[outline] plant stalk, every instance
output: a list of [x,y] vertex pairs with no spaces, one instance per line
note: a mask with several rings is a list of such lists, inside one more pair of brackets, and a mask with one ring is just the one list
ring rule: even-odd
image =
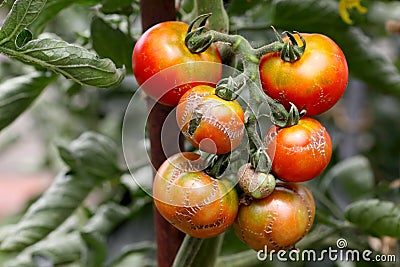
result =
[[193,237],[189,235],[186,235],[178,252],[172,267],[183,267],[192,266],[192,264],[196,257],[204,240],[204,239]]

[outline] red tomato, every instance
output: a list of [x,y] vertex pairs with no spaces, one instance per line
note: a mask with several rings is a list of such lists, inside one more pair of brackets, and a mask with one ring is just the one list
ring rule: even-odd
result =
[[[345,56],[337,44],[329,38],[321,34],[302,34],[306,42],[305,52],[298,61],[291,63],[283,61],[280,57],[280,53],[270,53],[263,56],[260,63],[260,73],[262,86],[266,94],[283,104],[286,108],[290,109],[290,102],[296,105],[300,110],[304,108],[307,112],[307,116],[311,116],[323,113],[332,107],[342,96],[347,86],[348,80],[348,68]],[[297,40],[301,43],[297,35]]]
[[234,225],[234,231],[237,236],[250,247],[257,251],[262,250],[272,253],[293,248],[294,245],[306,235],[312,226],[315,215],[315,203],[311,191],[304,185],[292,183],[278,183],[274,191],[268,196],[262,199],[255,199],[248,205],[241,205],[236,219]]
[[160,166],[154,180],[153,189],[153,196],[155,205],[162,216],[173,225],[183,232],[192,236],[200,238],[206,238],[213,237],[227,230],[233,223],[237,214],[238,208],[238,196],[233,186],[228,180],[222,179],[214,179],[202,171],[204,162],[198,154],[191,152],[183,152],[170,157]]
[[181,96],[189,89],[200,84],[209,84],[214,85],[220,80],[222,73],[221,59],[217,48],[213,45],[204,52],[199,54],[192,54],[185,45],[184,41],[188,27],[184,22],[169,21],[160,23],[147,30],[139,39],[134,48],[132,56],[132,65],[134,74],[138,83],[147,95],[163,104],[171,106],[176,106]]
[[317,120],[307,117],[301,118],[298,124],[287,128],[280,128],[273,125],[268,131],[265,138],[268,154],[272,160],[272,172],[279,178],[286,181],[295,182],[302,182],[312,179],[321,173],[328,166],[332,153],[332,145],[330,137],[326,130]]
[[197,148],[205,152],[215,154],[224,154],[230,152],[239,146],[244,134],[244,113],[239,103],[235,100],[231,101],[223,100],[215,94],[215,88],[204,85],[200,85],[186,92],[180,100],[176,111],[177,123],[185,137]]

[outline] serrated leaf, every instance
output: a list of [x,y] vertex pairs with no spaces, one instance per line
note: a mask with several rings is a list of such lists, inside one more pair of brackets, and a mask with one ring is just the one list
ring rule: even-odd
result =
[[400,207],[396,205],[392,202],[387,201],[383,201],[376,199],[367,200],[355,202],[348,206],[345,212],[345,216],[347,220],[353,223],[363,230],[372,235],[377,236],[389,236],[393,237],[400,238]]
[[109,23],[98,17],[96,17],[92,20],[91,27],[91,36],[93,48],[101,57],[109,58],[119,67],[125,66],[128,72],[132,72],[132,65],[131,56],[134,44],[134,40],[129,36],[122,32],[121,30],[113,28]]
[[123,80],[125,73],[125,69],[117,69],[114,63],[109,59],[100,59],[97,54],[93,53],[82,47],[59,40],[48,38],[42,39],[35,39],[29,42],[25,45],[17,50],[7,47],[0,47],[0,51],[23,62],[46,68],[54,71],[62,75],[79,83],[102,88],[107,88],[117,86]]
[[61,11],[65,9],[74,4],[78,4],[93,5],[97,4],[101,2],[101,0],[47,0],[47,1],[41,12],[40,16],[31,24],[30,28],[34,34],[36,36],[41,33],[44,29],[47,23],[52,19]]
[[46,2],[46,0],[16,0],[13,5],[4,22],[0,30],[0,46],[7,42],[12,40],[18,33],[28,26],[38,17]]
[[30,106],[33,101],[37,98],[44,89],[53,79],[53,77],[42,72],[34,72],[7,80],[0,84],[0,131],[11,123]]
[[69,173],[60,173],[51,185],[38,200],[32,204],[12,231],[5,238],[1,243],[0,250],[9,251],[19,251],[37,242],[45,237],[52,231],[65,221],[83,201],[96,184],[96,180],[89,177],[82,177]]
[[115,178],[122,174],[118,164],[118,150],[117,146],[113,140],[103,135],[92,132],[86,132],[68,145],[58,145],[60,156],[73,172],[81,174],[83,176],[87,176],[93,179],[102,180]]
[[338,3],[334,1],[324,0],[305,0],[301,1],[279,0],[275,0],[272,5],[273,9],[272,21],[273,25],[290,31],[295,30],[302,32],[316,32],[326,34],[336,42],[340,46],[344,53],[348,62],[350,73],[354,76],[364,81],[377,90],[400,97],[400,74],[398,70],[390,60],[380,51],[360,28],[356,27],[351,27],[342,21],[339,15]]
[[367,196],[372,193],[374,186],[374,177],[372,168],[369,161],[366,157],[360,156],[355,156],[350,158],[349,158],[342,161],[330,168],[326,174],[325,174],[321,183],[317,188],[323,192],[335,190],[333,188],[333,183],[339,186],[346,193],[346,197],[350,198],[351,201],[359,200],[359,198]]

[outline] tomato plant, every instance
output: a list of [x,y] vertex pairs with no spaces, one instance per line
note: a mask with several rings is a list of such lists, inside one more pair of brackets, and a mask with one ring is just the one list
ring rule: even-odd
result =
[[277,177],[286,181],[295,182],[303,182],[314,178],[322,172],[326,168],[330,161],[332,153],[332,145],[330,136],[324,127],[315,119],[308,117],[303,117],[297,125],[285,128],[281,128],[274,126],[270,127],[266,134],[265,141],[268,153],[272,159],[272,171]]
[[[366,1],[355,0],[325,1],[307,0],[299,1],[173,0],[75,1],[17,0],[1,2],[0,53],[10,58],[0,57],[0,131],[9,126],[13,121],[17,124],[3,131],[0,143],[4,149],[0,169],[13,177],[46,173],[54,175],[54,183],[35,201],[13,217],[2,221],[0,231],[0,266],[33,266],[45,261],[54,265],[119,267],[124,266],[241,266],[260,265],[259,258],[230,231],[220,234],[231,225],[236,212],[236,233],[253,248],[291,249],[296,245],[296,253],[311,249],[318,254],[329,248],[359,249],[381,256],[398,251],[400,209],[398,205],[399,149],[399,105],[392,96],[400,96],[398,37],[400,26],[398,19],[399,1]],[[294,30],[327,34],[343,49],[351,73],[358,81],[352,82],[343,102],[328,114],[319,118],[337,142],[328,169],[307,185],[314,193],[319,210],[313,233],[297,243],[311,225],[314,210],[312,203],[306,208],[300,204],[309,203],[308,194],[295,194],[303,186],[283,183],[279,180],[302,181],[314,176],[327,164],[330,147],[321,131],[316,133],[301,109],[307,110],[309,116],[319,114],[334,104],[346,83],[347,67],[341,53],[331,53],[333,45],[319,34],[303,34],[304,44]],[[208,156],[207,166],[196,156],[183,156],[182,162],[166,165],[155,182],[155,192],[162,201],[153,200],[150,188],[154,173],[168,156],[183,148],[173,112],[182,95],[199,85],[211,86],[196,100],[182,105],[187,128],[181,127],[188,139]],[[239,95],[245,116],[237,121],[238,128],[226,137],[218,127],[227,123],[224,116]],[[265,90],[282,84],[279,93],[261,91],[263,78],[270,75],[274,83]],[[275,125],[268,143],[264,141],[265,118]],[[267,22],[286,32],[276,33],[277,41],[270,41]],[[224,62],[237,70],[224,69],[221,80],[221,61],[216,45]],[[325,257],[321,264],[302,262],[303,266],[332,265]],[[276,256],[269,266],[288,266],[293,263],[278,262]],[[206,123],[204,114],[213,111],[212,125]],[[174,225],[165,220],[153,206],[153,202]],[[391,263],[378,262],[371,257],[374,266],[386,266]],[[58,159],[54,154],[50,144],[57,144]],[[286,173],[277,174],[279,164]],[[238,186],[228,183],[232,181],[238,177]],[[243,136],[241,143],[231,136]],[[132,69],[140,86],[133,81]],[[346,248],[339,241],[350,241]],[[185,235],[173,225],[192,235]],[[161,21],[167,21],[145,31]],[[186,25],[195,16],[199,18]],[[288,146],[279,146],[284,140]]]
[[[184,40],[188,29],[188,25],[182,22],[169,21],[157,24],[146,31],[137,42],[132,53],[132,68],[137,81],[146,94],[163,104],[171,106],[176,106],[181,96],[189,89],[200,84],[215,84],[221,77],[222,70],[221,59],[217,48],[213,45],[204,52],[195,54],[190,52],[186,46]],[[154,79],[149,79],[157,74]],[[166,69],[176,66],[168,70]]]
[[265,245],[270,253],[292,248],[312,227],[315,215],[315,203],[311,192],[305,185],[290,183],[278,183],[275,189],[267,198],[255,199],[248,205],[241,205],[236,219],[234,225],[234,232],[242,241],[255,250],[265,250]]
[[201,85],[195,87],[184,94],[180,100],[176,112],[177,122],[184,135],[194,146],[202,151],[215,154],[224,154],[230,152],[239,146],[242,140],[244,133],[244,113],[239,103],[235,100],[231,101],[223,100],[215,94],[215,88],[205,85]]
[[[336,104],[343,94],[347,86],[348,80],[348,68],[345,56],[339,46],[327,36],[320,34],[301,34],[306,42],[306,49],[300,59],[294,62],[286,62],[280,58],[280,52],[265,54],[262,58],[259,66],[262,85],[265,92],[274,99],[284,104],[286,108],[290,108],[292,102],[300,109],[305,109],[308,116],[320,114],[326,111]],[[297,40],[300,39],[296,36]]]
[[223,179],[219,180],[211,177],[203,171],[204,167],[204,163],[200,155],[192,152],[182,152],[174,155],[170,157],[160,166],[155,177],[153,185],[153,195],[156,206],[161,215],[177,228],[186,233],[192,236],[200,238],[207,238],[215,236],[227,230],[233,223],[238,211],[238,196],[231,183],[227,180]]

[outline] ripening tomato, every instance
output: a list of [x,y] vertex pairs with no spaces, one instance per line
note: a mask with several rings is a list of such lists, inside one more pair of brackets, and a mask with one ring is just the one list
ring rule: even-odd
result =
[[308,117],[301,118],[299,123],[293,126],[284,128],[280,128],[276,126],[271,126],[266,135],[265,142],[268,154],[272,160],[272,172],[279,178],[286,181],[295,182],[303,182],[314,178],[320,174],[328,165],[332,154],[332,146],[331,139],[325,128],[315,119]]
[[215,93],[215,88],[205,85],[201,85],[195,87],[184,94],[180,100],[176,111],[177,123],[185,137],[197,148],[205,152],[215,154],[224,154],[230,152],[239,146],[244,134],[244,113],[240,105],[236,100],[230,101],[225,100],[219,97]]
[[228,180],[222,179],[215,179],[211,177],[204,172],[204,162],[198,154],[191,152],[182,152],[174,155],[170,157],[160,166],[155,177],[153,185],[153,196],[155,205],[162,216],[173,225],[183,232],[192,236],[200,238],[206,238],[213,237],[227,230],[233,223],[237,214],[238,208],[238,196],[233,186]]
[[182,22],[170,21],[157,24],[146,31],[137,41],[132,54],[132,65],[134,74],[138,83],[146,94],[163,104],[171,106],[176,106],[181,96],[189,89],[200,84],[205,84],[214,85],[220,80],[222,73],[222,67],[220,55],[216,46],[212,45],[203,53],[195,54],[191,53],[184,43],[188,25]]
[[[323,113],[336,104],[343,94],[347,86],[348,80],[348,68],[345,56],[339,46],[327,36],[320,34],[302,34],[306,42],[306,47],[304,53],[299,60],[292,63],[283,61],[280,57],[280,53],[271,53],[264,55],[261,59],[259,70],[262,86],[266,94],[283,104],[286,108],[290,108],[290,101],[300,109],[305,109],[308,117]],[[298,41],[301,44],[299,37],[295,36]]]
[[257,251],[262,250],[272,253],[293,248],[294,245],[306,235],[312,226],[315,215],[315,203],[311,191],[304,185],[292,183],[281,183],[276,184],[275,190],[270,195],[265,198],[259,199],[253,199],[249,205],[241,205],[236,219],[234,225],[234,232],[240,239],[253,249]]

